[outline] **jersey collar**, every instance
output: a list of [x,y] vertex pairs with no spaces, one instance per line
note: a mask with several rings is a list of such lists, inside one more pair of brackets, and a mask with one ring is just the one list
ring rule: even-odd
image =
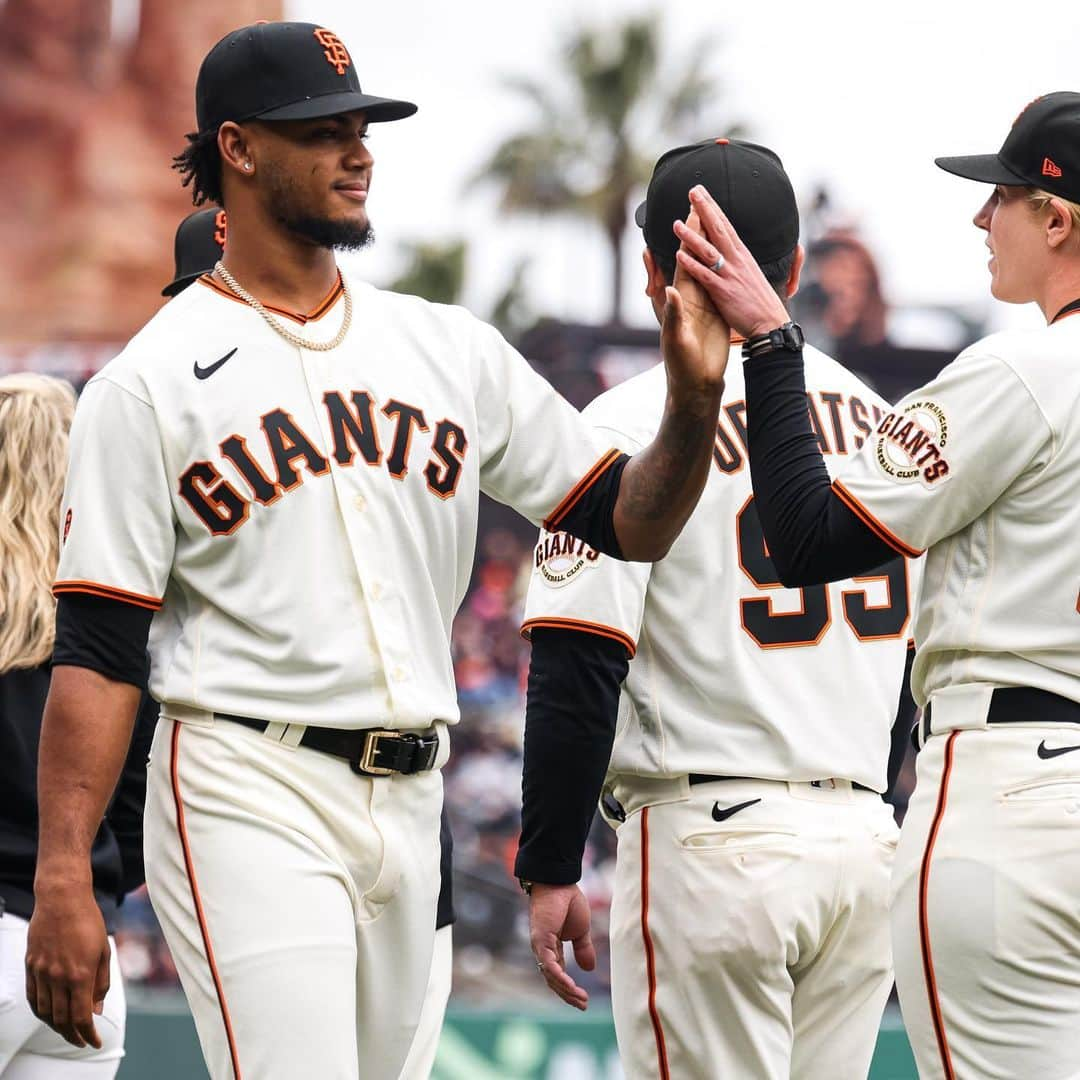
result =
[[1054,317],[1050,322],[1051,325],[1067,315],[1080,311],[1080,297],[1063,307]]

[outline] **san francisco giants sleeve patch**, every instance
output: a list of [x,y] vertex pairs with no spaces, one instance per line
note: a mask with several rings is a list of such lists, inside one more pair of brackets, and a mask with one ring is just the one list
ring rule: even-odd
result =
[[881,472],[897,483],[912,483],[918,481],[928,488],[936,487],[950,477],[950,467],[945,452],[949,438],[949,424],[943,408],[932,400],[920,400],[908,404],[901,411],[887,413],[878,426],[875,435],[876,441],[874,457]]
[[602,554],[584,542],[562,531],[553,534],[543,533],[534,551],[534,568],[547,586],[554,588],[563,587],[588,568],[597,566]]

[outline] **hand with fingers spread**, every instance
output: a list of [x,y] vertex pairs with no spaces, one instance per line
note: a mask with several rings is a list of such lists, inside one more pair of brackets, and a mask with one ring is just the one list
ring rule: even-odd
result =
[[94,1024],[93,1015],[101,1015],[110,983],[110,948],[103,918],[91,889],[60,889],[52,891],[37,885],[35,911],[29,925],[26,959],[26,995],[33,1013],[74,1046],[101,1048],[102,1042]]
[[735,331],[747,338],[767,333],[789,321],[789,315],[775,289],[766,279],[754,257],[739,237],[727,217],[704,187],[698,185],[690,191],[691,206],[700,228],[694,228],[691,222],[676,222],[675,231],[682,244],[677,256],[677,266],[705,290],[721,315]]
[[596,953],[590,934],[591,916],[588,902],[578,885],[555,885],[533,884],[530,899],[530,943],[539,969],[552,992],[568,1004],[582,1011],[588,1006],[588,993],[577,985],[566,970],[563,943],[567,941],[572,943],[575,961],[582,970],[592,971],[596,964]]

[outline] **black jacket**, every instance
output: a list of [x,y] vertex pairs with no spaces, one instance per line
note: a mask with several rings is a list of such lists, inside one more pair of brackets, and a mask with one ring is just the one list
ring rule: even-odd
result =
[[[50,681],[50,666],[46,664],[36,668],[11,670],[0,675],[0,902],[5,910],[29,920],[33,910],[33,886],[38,840],[37,763],[42,715]],[[92,848],[91,859],[95,894],[109,933],[115,930],[116,911],[124,895],[144,883],[142,847],[143,815],[146,786],[146,764],[158,712],[157,703],[144,692],[124,769]]]

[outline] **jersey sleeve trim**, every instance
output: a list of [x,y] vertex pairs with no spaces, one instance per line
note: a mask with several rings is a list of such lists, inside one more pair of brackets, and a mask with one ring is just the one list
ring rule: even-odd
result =
[[880,521],[838,480],[833,480],[832,487],[834,492],[850,511],[854,514],[880,539],[898,553],[910,558],[918,558],[924,552],[908,545],[898,537]]
[[604,454],[570,491],[543,523],[543,528],[550,532],[559,531],[559,525],[586,493],[623,454],[619,450],[612,448]]
[[123,602],[153,611],[161,610],[163,598],[156,598],[93,582],[79,580],[57,581],[52,590],[55,596],[66,594],[79,593]]
[[629,635],[618,629],[602,624],[581,620],[553,617],[537,617],[522,624],[520,634],[526,640],[531,640],[531,630],[537,627],[552,629],[569,629],[594,634],[620,643],[627,651],[629,658],[633,659],[636,653],[636,643]]

